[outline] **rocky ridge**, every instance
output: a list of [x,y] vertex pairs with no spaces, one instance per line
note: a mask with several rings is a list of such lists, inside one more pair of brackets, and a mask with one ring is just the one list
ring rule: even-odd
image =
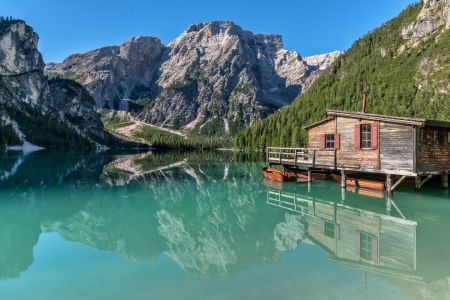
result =
[[199,129],[201,125],[216,117],[222,119],[227,129],[227,121],[238,119],[248,125],[267,116],[280,107],[288,105],[301,93],[307,90],[312,83],[334,59],[339,56],[340,52],[303,58],[296,52],[284,50],[281,35],[271,34],[254,34],[228,21],[193,24],[166,47],[156,37],[139,37],[130,39],[120,46],[103,47],[81,54],[74,54],[65,59],[62,64],[48,63],[45,68],[47,72],[60,74],[78,81],[87,88],[96,101],[98,107],[107,107],[118,110],[126,109],[127,100],[136,100],[147,97],[147,104],[138,117],[147,123]]
[[[34,146],[29,142],[33,139],[22,132],[26,129],[30,130],[24,127],[20,113],[24,113],[28,117],[28,121],[33,122],[35,116],[56,122],[65,128],[70,128],[97,147],[103,147],[97,140],[108,138],[99,117],[96,112],[96,103],[86,90],[80,85],[69,80],[54,80],[48,81],[44,74],[44,62],[41,54],[37,49],[39,37],[24,21],[15,20],[0,23],[0,127],[11,125],[23,145],[30,147]],[[34,133],[43,131],[37,127],[33,127]],[[96,137],[97,142],[92,139],[92,135]],[[42,132],[43,137],[48,133]]]

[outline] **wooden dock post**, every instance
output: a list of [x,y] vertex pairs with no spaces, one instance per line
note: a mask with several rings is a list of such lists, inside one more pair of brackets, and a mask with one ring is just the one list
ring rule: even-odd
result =
[[442,186],[443,189],[448,189],[448,173],[445,172],[441,174]]
[[386,207],[387,215],[390,215],[391,209],[391,200],[390,196],[387,196],[386,203]]
[[363,289],[367,290],[368,288],[367,283],[366,272],[367,271],[363,270]]
[[421,188],[420,182],[421,184],[421,176],[419,175],[415,177],[415,183],[414,188],[416,192],[420,192],[420,186]]
[[341,186],[342,188],[346,188],[346,175],[344,170],[341,170],[342,179],[341,180]]
[[308,182],[311,182],[312,180],[312,172],[308,166],[307,170],[308,174]]
[[342,201],[341,199],[341,204],[344,204],[345,198],[345,193],[346,189],[344,188],[342,188],[341,191],[341,197]]
[[389,196],[393,196],[392,183],[392,181],[391,174],[387,174],[386,181],[386,185],[387,195]]

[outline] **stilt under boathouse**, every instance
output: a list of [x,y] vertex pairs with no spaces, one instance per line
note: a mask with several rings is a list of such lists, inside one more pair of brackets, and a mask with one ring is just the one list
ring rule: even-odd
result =
[[407,177],[415,179],[414,186],[416,191],[420,191],[421,186],[434,176],[442,176],[442,188],[448,188],[448,173],[450,169],[450,122],[364,113],[332,110],[326,110],[330,117],[305,127],[308,132],[309,148],[289,148],[267,147],[267,161],[269,166],[276,165],[295,167],[306,167],[308,171],[308,181],[311,181],[311,172],[315,170],[331,170],[340,172],[342,188],[346,186],[346,175],[353,174],[361,176],[371,174],[386,177],[385,187],[388,195],[392,195],[395,188]]

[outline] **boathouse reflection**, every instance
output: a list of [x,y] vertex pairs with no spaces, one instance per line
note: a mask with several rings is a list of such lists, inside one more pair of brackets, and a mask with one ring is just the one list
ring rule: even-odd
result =
[[[448,234],[448,222],[446,215],[449,211],[437,211],[435,201],[429,201],[426,205],[420,197],[395,204],[392,199],[380,193],[352,188],[342,191],[342,197],[336,201],[324,200],[315,196],[324,194],[317,193],[318,186],[313,187],[315,193],[307,192],[305,186],[303,192],[284,190],[280,186],[274,187],[266,183],[267,189],[267,203],[291,211],[300,218],[304,218],[307,229],[305,237],[328,254],[327,262],[343,266],[362,270],[362,287],[369,288],[371,284],[367,282],[366,271],[381,277],[398,288],[411,299],[445,299],[450,291],[450,255],[449,251],[450,241],[444,237]],[[355,194],[372,196],[363,199]]]

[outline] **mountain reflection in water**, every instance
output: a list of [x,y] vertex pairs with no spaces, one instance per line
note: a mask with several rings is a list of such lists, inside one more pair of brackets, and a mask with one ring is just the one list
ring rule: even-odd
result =
[[410,299],[445,299],[450,293],[449,222],[450,206],[445,192],[400,193],[391,199],[362,190],[341,191],[339,184],[327,181],[308,183],[277,184],[263,180],[261,170],[263,163],[241,161],[250,159],[228,152],[189,152],[172,151],[142,153],[127,155],[61,153],[41,153],[25,155],[0,155],[0,275],[4,279],[19,277],[34,262],[33,249],[42,233],[56,232],[68,242],[77,243],[99,250],[118,253],[128,260],[153,261],[163,252],[189,274],[212,279],[227,279],[253,266],[280,266],[283,251],[296,248],[302,243],[313,244],[328,254],[327,262],[338,265],[361,270],[361,280],[353,284],[366,288],[371,288],[371,282],[366,277],[366,272],[371,272],[398,289]]

